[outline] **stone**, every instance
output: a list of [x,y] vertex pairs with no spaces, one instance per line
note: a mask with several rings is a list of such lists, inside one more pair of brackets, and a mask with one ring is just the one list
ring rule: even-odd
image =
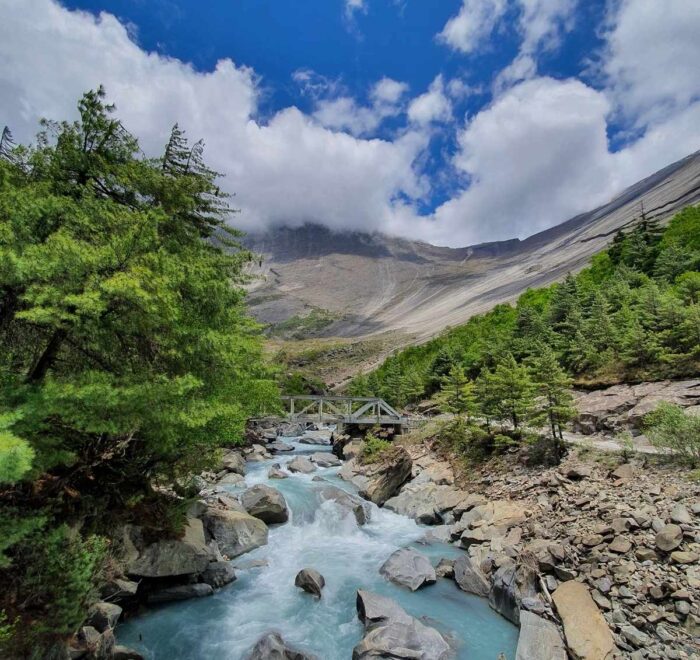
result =
[[585,479],[591,476],[592,471],[590,467],[586,465],[576,465],[568,468],[566,475],[568,479],[575,480],[580,480]]
[[224,455],[221,464],[226,471],[236,473],[240,475],[245,475],[245,461],[242,455],[238,452],[234,451],[230,451]]
[[609,543],[608,549],[612,552],[619,554],[625,554],[631,549],[632,545],[630,541],[626,538],[622,536],[616,536],[610,544]]
[[392,450],[377,461],[363,467],[363,476],[367,479],[359,491],[360,496],[380,506],[396,494],[401,487],[411,477],[412,460],[407,451],[402,447],[394,445]]
[[519,618],[524,599],[535,598],[537,594],[537,575],[534,569],[526,564],[511,564],[502,565],[494,575],[489,593],[489,605],[503,616],[515,624],[519,625]]
[[370,520],[371,512],[370,506],[366,501],[335,486],[330,485],[322,488],[319,492],[320,501],[332,501],[342,508],[353,513],[358,525],[363,525]]
[[330,467],[334,467],[342,465],[342,461],[332,453],[324,452],[317,452],[310,455],[310,460],[314,463],[319,467],[324,468]]
[[637,468],[633,464],[629,463],[623,463],[615,469],[612,473],[612,477],[616,479],[624,481],[628,481],[635,478],[638,472]]
[[531,612],[523,610],[520,614],[520,630],[515,660],[567,660],[566,648],[560,632],[555,624]]
[[114,603],[104,602],[97,602],[89,610],[85,625],[94,627],[97,631],[101,633],[109,629],[113,629],[122,613],[122,608]]
[[469,556],[465,554],[459,557],[454,563],[454,578],[459,588],[468,593],[474,594],[478,596],[485,597],[489,594],[490,587],[488,582],[481,570],[473,565]]
[[380,574],[394,583],[407,587],[412,591],[436,582],[436,575],[435,570],[429,560],[423,555],[412,549],[399,549],[391,555],[380,568]]
[[144,656],[137,651],[128,647],[121,645],[115,645],[113,649],[113,654],[111,660],[144,660]]
[[670,554],[671,559],[674,563],[681,564],[693,564],[697,562],[699,558],[697,554],[691,552],[679,551],[675,551]]
[[288,462],[287,469],[291,472],[296,473],[309,474],[313,472],[317,469],[315,465],[307,458],[302,456],[298,456],[289,463]]
[[658,549],[664,552],[669,552],[675,550],[681,543],[683,539],[683,532],[680,526],[674,524],[670,524],[663,527],[656,536],[655,540],[655,544]]
[[678,503],[673,508],[670,513],[670,518],[674,523],[681,524],[692,524],[693,518],[687,509],[682,504]]
[[247,513],[269,524],[287,522],[289,515],[287,504],[282,494],[277,490],[264,484],[260,484],[248,489],[241,494],[240,500]]
[[305,432],[303,437],[300,439],[300,443],[305,444],[309,444],[328,445],[332,444],[333,436],[333,431],[329,429],[320,429],[318,430],[310,430]]
[[101,633],[91,626],[83,626],[78,632],[75,639],[77,643],[77,647],[72,649],[78,653],[75,655],[71,652],[71,657],[88,657],[97,660],[105,660],[112,658],[115,641],[114,635],[111,629],[107,629],[105,632]]
[[[205,515],[204,520],[208,531],[218,544],[221,552],[229,558],[235,557],[266,544],[268,540],[268,529],[266,524],[261,520],[246,513],[210,508]],[[198,572],[205,569],[205,565]]]
[[127,601],[135,597],[139,586],[137,582],[123,578],[114,578],[106,582],[102,587],[100,591],[102,597],[110,602],[122,602]]
[[445,558],[441,558],[436,567],[435,570],[437,577],[448,578],[454,579],[454,568],[455,560]]
[[562,621],[567,647],[572,657],[578,660],[607,660],[612,657],[615,645],[612,635],[605,620],[592,599],[589,590],[584,584],[572,580],[562,584],[553,592],[553,602]]
[[630,625],[625,625],[620,629],[620,633],[627,642],[638,648],[646,648],[649,644],[651,640],[649,636],[638,629],[634,626]]
[[224,561],[211,562],[200,576],[202,581],[214,588],[220,588],[236,580],[236,576],[234,568],[230,562]]
[[356,601],[358,616],[365,626],[366,634],[359,644],[353,649],[352,660],[368,660],[378,658],[385,658],[421,660],[446,660],[453,657],[453,653],[449,645],[439,632],[407,614],[399,605],[392,600],[364,590],[358,590]]
[[310,568],[303,569],[296,575],[294,585],[309,593],[320,598],[322,590],[325,585],[325,578],[317,571]]
[[289,452],[294,450],[294,446],[281,441],[275,441],[267,445],[268,449],[276,453],[285,452]]
[[136,552],[136,557],[126,563],[126,573],[133,576],[153,578],[172,577],[199,573],[204,570],[213,557],[206,543],[202,521],[196,518],[188,518],[181,539],[171,539],[159,541],[148,545]]
[[169,602],[209,596],[214,593],[211,585],[202,583],[180,585],[159,589],[149,594],[146,601],[151,604]]
[[217,481],[217,485],[226,486],[245,486],[245,478],[239,474],[234,472],[232,472],[224,475],[222,478]]
[[352,440],[345,445],[342,450],[342,455],[345,460],[350,460],[357,457],[361,455],[364,444],[362,440]]
[[246,657],[246,660],[317,660],[315,656],[295,649],[289,646],[278,633],[271,632],[260,638],[251,651]]
[[273,467],[268,471],[268,478],[273,479],[285,479],[290,476],[279,468]]

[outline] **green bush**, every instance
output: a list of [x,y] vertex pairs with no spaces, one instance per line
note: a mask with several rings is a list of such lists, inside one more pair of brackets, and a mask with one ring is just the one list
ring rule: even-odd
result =
[[370,431],[366,436],[362,446],[362,463],[372,463],[380,460],[385,453],[393,446],[389,441],[377,437]]
[[694,467],[700,463],[700,416],[694,416],[685,412],[680,406],[666,402],[661,402],[657,408],[646,416],[644,422],[644,428],[647,436],[654,446],[667,451]]

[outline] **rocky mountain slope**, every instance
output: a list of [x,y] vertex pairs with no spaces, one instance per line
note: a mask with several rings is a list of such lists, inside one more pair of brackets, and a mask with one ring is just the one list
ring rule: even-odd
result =
[[400,334],[399,344],[425,340],[451,325],[455,325],[502,302],[511,301],[527,288],[546,285],[584,266],[591,256],[602,249],[618,229],[636,221],[643,205],[648,217],[664,220],[683,207],[700,201],[700,151],[633,185],[606,205],[531,237],[454,249],[382,235],[353,232],[336,233],[315,224],[296,228],[283,227],[246,237],[247,245],[262,257],[253,270],[256,278],[250,289],[253,313],[264,323],[279,324],[288,331],[298,330],[307,336],[362,337],[388,331]]

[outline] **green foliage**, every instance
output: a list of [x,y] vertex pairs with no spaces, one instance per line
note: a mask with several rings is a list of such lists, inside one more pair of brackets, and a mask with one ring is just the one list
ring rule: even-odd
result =
[[291,372],[283,375],[280,380],[279,386],[282,393],[286,395],[305,395],[324,394],[326,390],[325,384],[319,379],[300,372]]
[[499,361],[493,371],[484,370],[477,381],[481,410],[488,419],[497,420],[509,420],[515,430],[530,419],[534,411],[534,386],[527,368],[523,365],[518,364],[512,354],[507,354],[503,359]]
[[368,432],[362,444],[362,462],[367,464],[375,462],[381,459],[382,457],[392,446],[390,442],[377,437],[373,432]]
[[[78,104],[79,120],[72,123],[46,121],[35,145],[15,148],[5,135],[0,152],[0,463],[1,503],[0,582],[12,585],[0,595],[0,609],[42,637],[69,632],[80,620],[103,545],[93,533],[108,530],[114,517],[124,513],[125,502],[151,497],[155,484],[176,482],[209,466],[221,446],[241,441],[246,418],[275,409],[278,391],[272,372],[263,358],[261,329],[245,313],[244,266],[251,256],[237,244],[238,233],[227,226],[231,208],[216,182],[218,175],[204,164],[202,142],[190,146],[180,128],[174,127],[162,158],[144,159],[135,138],[122,127],[101,89],[85,94]],[[67,531],[63,521],[79,529],[87,512],[89,524],[80,533]]]
[[442,388],[437,397],[441,410],[461,417],[465,417],[467,422],[480,411],[475,394],[475,384],[467,378],[462,367],[458,364],[453,366],[448,375],[443,378]]
[[314,308],[307,314],[303,316],[299,315],[295,315],[280,323],[270,326],[267,332],[271,337],[279,337],[287,339],[301,339],[317,335],[340,317],[326,310],[318,308]]
[[666,402],[661,402],[656,409],[645,417],[644,423],[646,434],[654,446],[668,451],[675,456],[695,467],[700,461],[700,417],[687,413],[679,406]]

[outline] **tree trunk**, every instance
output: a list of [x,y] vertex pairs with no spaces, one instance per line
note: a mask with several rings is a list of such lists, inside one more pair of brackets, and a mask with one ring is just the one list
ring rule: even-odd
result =
[[26,381],[30,384],[36,384],[41,382],[44,378],[49,370],[52,366],[58,352],[66,336],[66,331],[62,329],[57,329],[54,333],[41,356],[27,376]]

